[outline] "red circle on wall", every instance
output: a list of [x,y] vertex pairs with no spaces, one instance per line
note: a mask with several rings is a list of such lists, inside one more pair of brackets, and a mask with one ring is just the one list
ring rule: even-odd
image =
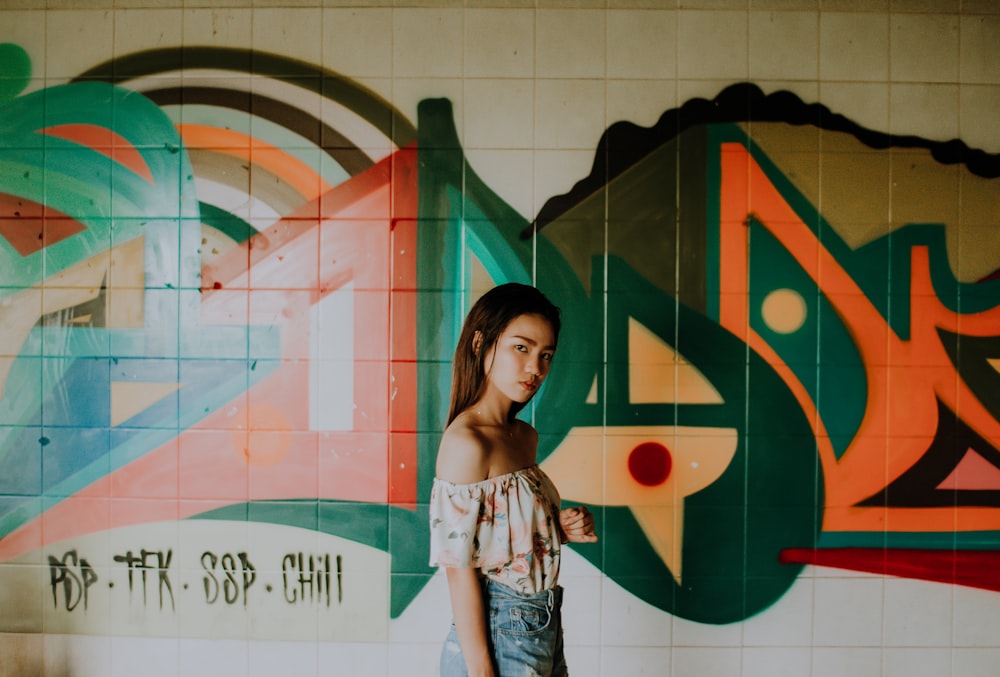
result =
[[644,442],[633,449],[628,458],[628,466],[630,474],[639,483],[645,486],[657,486],[665,482],[669,476],[672,466],[672,458],[668,449],[662,444],[655,442]]

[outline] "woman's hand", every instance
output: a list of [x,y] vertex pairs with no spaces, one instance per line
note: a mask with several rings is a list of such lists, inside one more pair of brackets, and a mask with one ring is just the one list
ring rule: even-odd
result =
[[598,542],[598,537],[594,530],[594,521],[593,516],[587,508],[582,506],[565,509],[560,512],[560,524],[567,542],[586,543]]

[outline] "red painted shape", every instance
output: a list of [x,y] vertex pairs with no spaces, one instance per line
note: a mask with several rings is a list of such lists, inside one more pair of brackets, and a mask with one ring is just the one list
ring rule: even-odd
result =
[[154,181],[150,168],[134,145],[123,137],[112,130],[102,126],[82,123],[72,123],[52,126],[39,130],[40,133],[70,141],[89,148],[108,157],[131,170],[153,185]]
[[[417,499],[416,250],[416,150],[408,149],[397,153],[323,196],[321,218],[292,215],[221,257],[207,273],[201,309],[205,324],[276,323],[281,326],[284,358],[275,371],[174,438],[56,504],[0,540],[0,562],[54,542],[105,530],[156,521],[182,519],[247,500],[332,499],[394,504],[414,510]],[[306,363],[310,306],[350,280],[365,302],[356,305],[355,397],[358,404],[354,430],[318,434],[308,430],[308,371]],[[146,486],[173,487],[152,498],[143,512],[111,510],[119,496],[141,496]],[[288,437],[288,453],[272,466],[251,463],[255,441],[269,448]],[[280,430],[254,429],[255,411],[284,412]],[[104,522],[81,518],[85,507],[96,516],[111,514]],[[391,322],[392,343],[372,341],[370,336],[384,336]],[[406,185],[388,186],[390,176],[406,181]]]
[[896,549],[863,548],[792,548],[781,551],[779,562],[809,564],[966,586],[995,591],[1000,591],[1000,551]]
[[1000,490],[1000,468],[998,468],[970,448],[965,454],[951,473],[937,488],[943,490]]
[[86,228],[83,224],[56,210],[31,200],[0,192],[0,234],[22,257],[26,257],[82,231]]
[[389,400],[390,434],[389,502],[396,505],[409,505],[414,508],[418,500],[417,460],[418,456],[417,417],[418,388],[417,367],[417,213],[418,179],[417,150],[414,145],[397,151],[392,168],[392,187],[389,332],[390,338],[390,385]]
[[657,486],[666,481],[672,468],[672,458],[668,448],[656,442],[645,442],[636,446],[629,455],[628,462],[629,471],[634,479],[639,483],[645,486]]

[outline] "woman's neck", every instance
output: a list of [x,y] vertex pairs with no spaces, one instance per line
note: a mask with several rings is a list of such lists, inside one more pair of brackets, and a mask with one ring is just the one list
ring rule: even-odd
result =
[[481,424],[488,425],[505,426],[511,424],[511,403],[508,401],[504,402],[500,402],[488,397],[484,397],[468,408],[468,410],[474,413]]

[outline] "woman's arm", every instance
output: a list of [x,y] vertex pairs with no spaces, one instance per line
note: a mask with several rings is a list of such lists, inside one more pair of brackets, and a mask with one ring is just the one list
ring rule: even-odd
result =
[[456,630],[469,677],[494,677],[493,663],[487,637],[487,622],[478,570],[473,568],[459,568],[447,567],[446,572]]
[[[479,570],[474,567],[445,567],[456,630],[469,677],[495,677],[488,639],[488,626],[485,607],[483,601]],[[436,477],[458,484],[470,484],[486,479],[489,473],[489,455],[487,442],[476,431],[469,428],[460,419],[446,430],[441,442],[436,463]]]

